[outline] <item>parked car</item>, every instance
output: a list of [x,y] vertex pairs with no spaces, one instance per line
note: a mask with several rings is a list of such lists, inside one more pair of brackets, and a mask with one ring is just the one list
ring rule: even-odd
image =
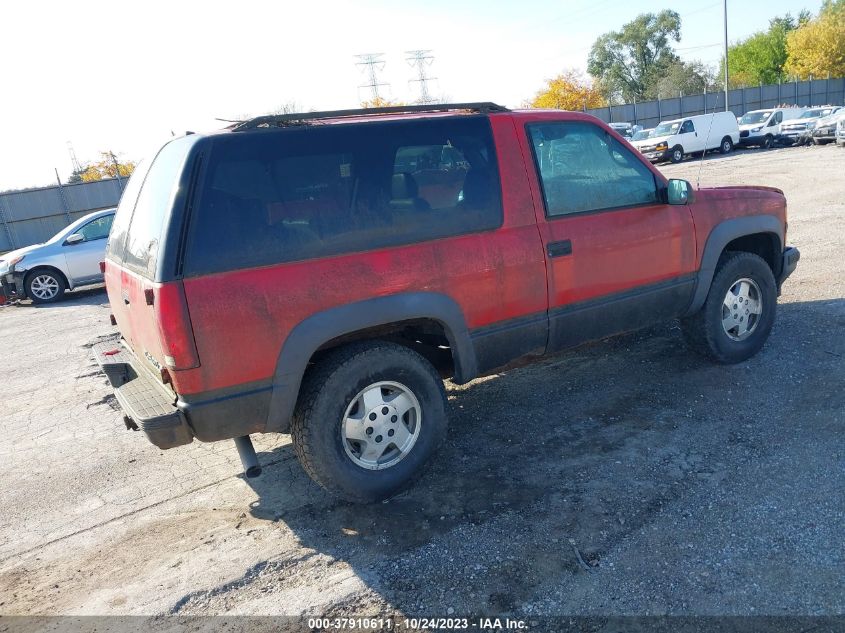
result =
[[60,300],[66,290],[72,290],[78,287],[103,282],[103,275],[100,269],[100,263],[104,258],[107,239],[115,214],[115,209],[107,209],[85,215],[60,231],[46,242],[18,249],[0,256],[0,280],[5,296],[29,297],[35,303],[50,303]]
[[817,120],[810,133],[810,137],[814,144],[822,145],[836,140],[837,123],[845,117],[845,107],[837,107],[828,115]]
[[838,121],[836,129],[836,143],[838,147],[845,147],[845,117],[841,117]]
[[[372,502],[392,496],[410,484],[446,435],[447,408],[442,376],[462,384],[510,365],[679,316],[690,345],[718,363],[738,363],[756,354],[770,335],[780,287],[797,265],[799,251],[786,245],[786,201],[780,189],[747,186],[695,190],[685,180],[668,179],[599,120],[582,112],[511,111],[493,104],[457,104],[266,116],[239,123],[231,131],[170,139],[150,162],[136,169],[121,200],[105,259],[106,289],[122,342],[96,345],[94,355],[111,382],[130,428],[140,428],[158,448],[234,438],[249,477],[260,471],[249,433],[291,433],[296,454],[308,474],[327,490],[353,501]],[[408,168],[407,155],[443,156],[448,147],[449,160]]]
[[636,126],[628,122],[614,122],[608,124],[608,125],[626,139],[630,139],[637,130],[635,129],[640,126]]
[[731,112],[719,112],[663,122],[655,128],[648,142],[639,144],[638,149],[653,163],[670,160],[674,163],[680,162],[688,154],[718,149],[723,154],[729,153],[739,141],[739,130],[736,118]]
[[780,142],[787,144],[794,144],[804,137],[804,143],[812,139],[812,131],[815,127],[817,122],[823,118],[835,113],[840,108],[833,106],[829,107],[813,108],[804,111],[798,118],[785,122],[780,126],[781,130],[779,138]]
[[640,149],[643,145],[647,145],[647,141],[651,138],[653,134],[654,128],[647,129],[643,129],[638,131],[631,137],[630,141],[631,145],[638,149]]
[[746,112],[738,121],[740,132],[740,146],[757,146],[765,148],[771,148],[780,136],[783,122],[795,119],[803,114],[806,108],[770,108]]

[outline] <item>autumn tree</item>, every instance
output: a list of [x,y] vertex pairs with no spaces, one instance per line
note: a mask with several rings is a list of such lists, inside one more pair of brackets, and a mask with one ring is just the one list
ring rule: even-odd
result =
[[648,13],[639,15],[632,21],[624,25],[620,31],[613,31],[600,36],[593,45],[589,53],[587,70],[592,77],[597,78],[597,86],[608,101],[619,100],[626,102],[645,99],[651,89],[679,59],[672,47],[672,43],[680,40],[681,19],[677,11],[665,10],[658,13]]
[[800,79],[807,79],[811,77],[821,78],[830,75],[838,77],[845,76],[845,0],[826,0],[818,16],[788,34],[786,41],[786,48],[788,56],[785,67],[786,72]]
[[134,161],[119,162],[113,152],[100,152],[100,160],[96,162],[84,165],[80,169],[73,172],[68,180],[69,183],[98,181],[107,178],[113,178],[119,175],[121,178],[128,178],[134,170],[136,165]]
[[546,86],[537,93],[526,105],[532,108],[556,109],[565,110],[578,110],[605,106],[606,102],[600,91],[596,88],[576,70],[570,69],[547,81]]
[[390,100],[380,96],[375,96],[374,98],[362,101],[360,106],[363,108],[375,108],[408,105],[403,102],[399,101]]

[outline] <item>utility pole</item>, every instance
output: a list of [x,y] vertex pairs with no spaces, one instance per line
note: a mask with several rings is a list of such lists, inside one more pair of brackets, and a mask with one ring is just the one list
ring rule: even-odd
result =
[[378,81],[377,72],[383,70],[385,63],[381,58],[383,53],[376,54],[360,54],[355,56],[361,61],[356,62],[356,66],[366,66],[367,68],[363,69],[367,74],[369,80],[368,84],[359,85],[359,88],[368,88],[371,93],[371,97],[374,102],[380,100],[379,87],[389,85]]
[[728,98],[729,94],[729,82],[728,59],[728,37],[727,14],[727,0],[723,0],[724,33],[724,76],[725,98],[725,111],[729,110]]
[[67,145],[71,160],[73,169],[75,173],[79,173],[82,169],[80,164],[78,160],[73,147],[71,141],[67,141]]
[[119,188],[122,193],[123,189],[123,185],[122,180],[120,174],[120,166],[116,158],[115,154],[111,151],[109,151],[109,155],[113,163]]
[[405,51],[408,56],[406,60],[411,67],[416,67],[418,76],[417,79],[410,80],[409,83],[419,83],[419,88],[420,96],[418,100],[418,104],[429,104],[435,101],[431,96],[428,89],[428,82],[437,78],[426,75],[426,67],[433,63],[434,57],[430,54],[432,50],[415,50],[413,51]]

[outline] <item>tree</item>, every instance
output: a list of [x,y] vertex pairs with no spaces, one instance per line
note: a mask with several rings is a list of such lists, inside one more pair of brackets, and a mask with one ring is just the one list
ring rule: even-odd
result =
[[[785,65],[787,60],[787,35],[809,20],[810,14],[802,10],[797,19],[788,13],[784,16],[771,19],[768,30],[755,33],[747,38],[729,47],[728,56],[729,83],[733,87],[748,85],[776,83],[786,79]],[[720,70],[720,76],[724,75],[724,58]]]
[[621,31],[610,32],[600,36],[592,46],[588,59],[588,73],[597,79],[598,87],[609,101],[620,100],[627,102],[644,99],[649,91],[679,59],[672,48],[671,43],[680,41],[681,19],[676,11],[664,10],[657,14],[652,13],[642,14],[622,27]]
[[605,106],[606,102],[600,91],[592,85],[589,81],[585,80],[580,72],[574,69],[568,69],[552,79],[548,79],[545,87],[536,93],[534,97],[525,103],[526,107],[568,110],[578,110]]
[[667,69],[664,75],[647,92],[648,98],[673,97],[682,94],[688,95],[714,91],[719,89],[714,71],[700,61],[686,62],[678,61]]
[[369,100],[365,100],[361,102],[361,108],[375,108],[408,105],[403,102],[390,100],[380,96],[377,96]]
[[100,160],[94,163],[84,165],[80,169],[73,172],[68,180],[68,183],[87,182],[99,181],[105,178],[113,178],[118,175],[123,178],[130,177],[136,166],[134,161],[119,162],[112,152],[100,152]]
[[811,77],[821,78],[830,75],[838,77],[845,76],[845,0],[826,0],[818,17],[790,32],[786,39],[786,48],[788,56],[785,67],[787,73],[800,79],[807,79]]

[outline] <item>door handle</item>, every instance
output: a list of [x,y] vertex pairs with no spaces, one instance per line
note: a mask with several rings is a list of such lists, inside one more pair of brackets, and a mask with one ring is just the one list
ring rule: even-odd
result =
[[562,240],[564,241],[551,242],[547,244],[547,255],[552,258],[557,257],[566,256],[572,254],[572,245],[570,240]]

